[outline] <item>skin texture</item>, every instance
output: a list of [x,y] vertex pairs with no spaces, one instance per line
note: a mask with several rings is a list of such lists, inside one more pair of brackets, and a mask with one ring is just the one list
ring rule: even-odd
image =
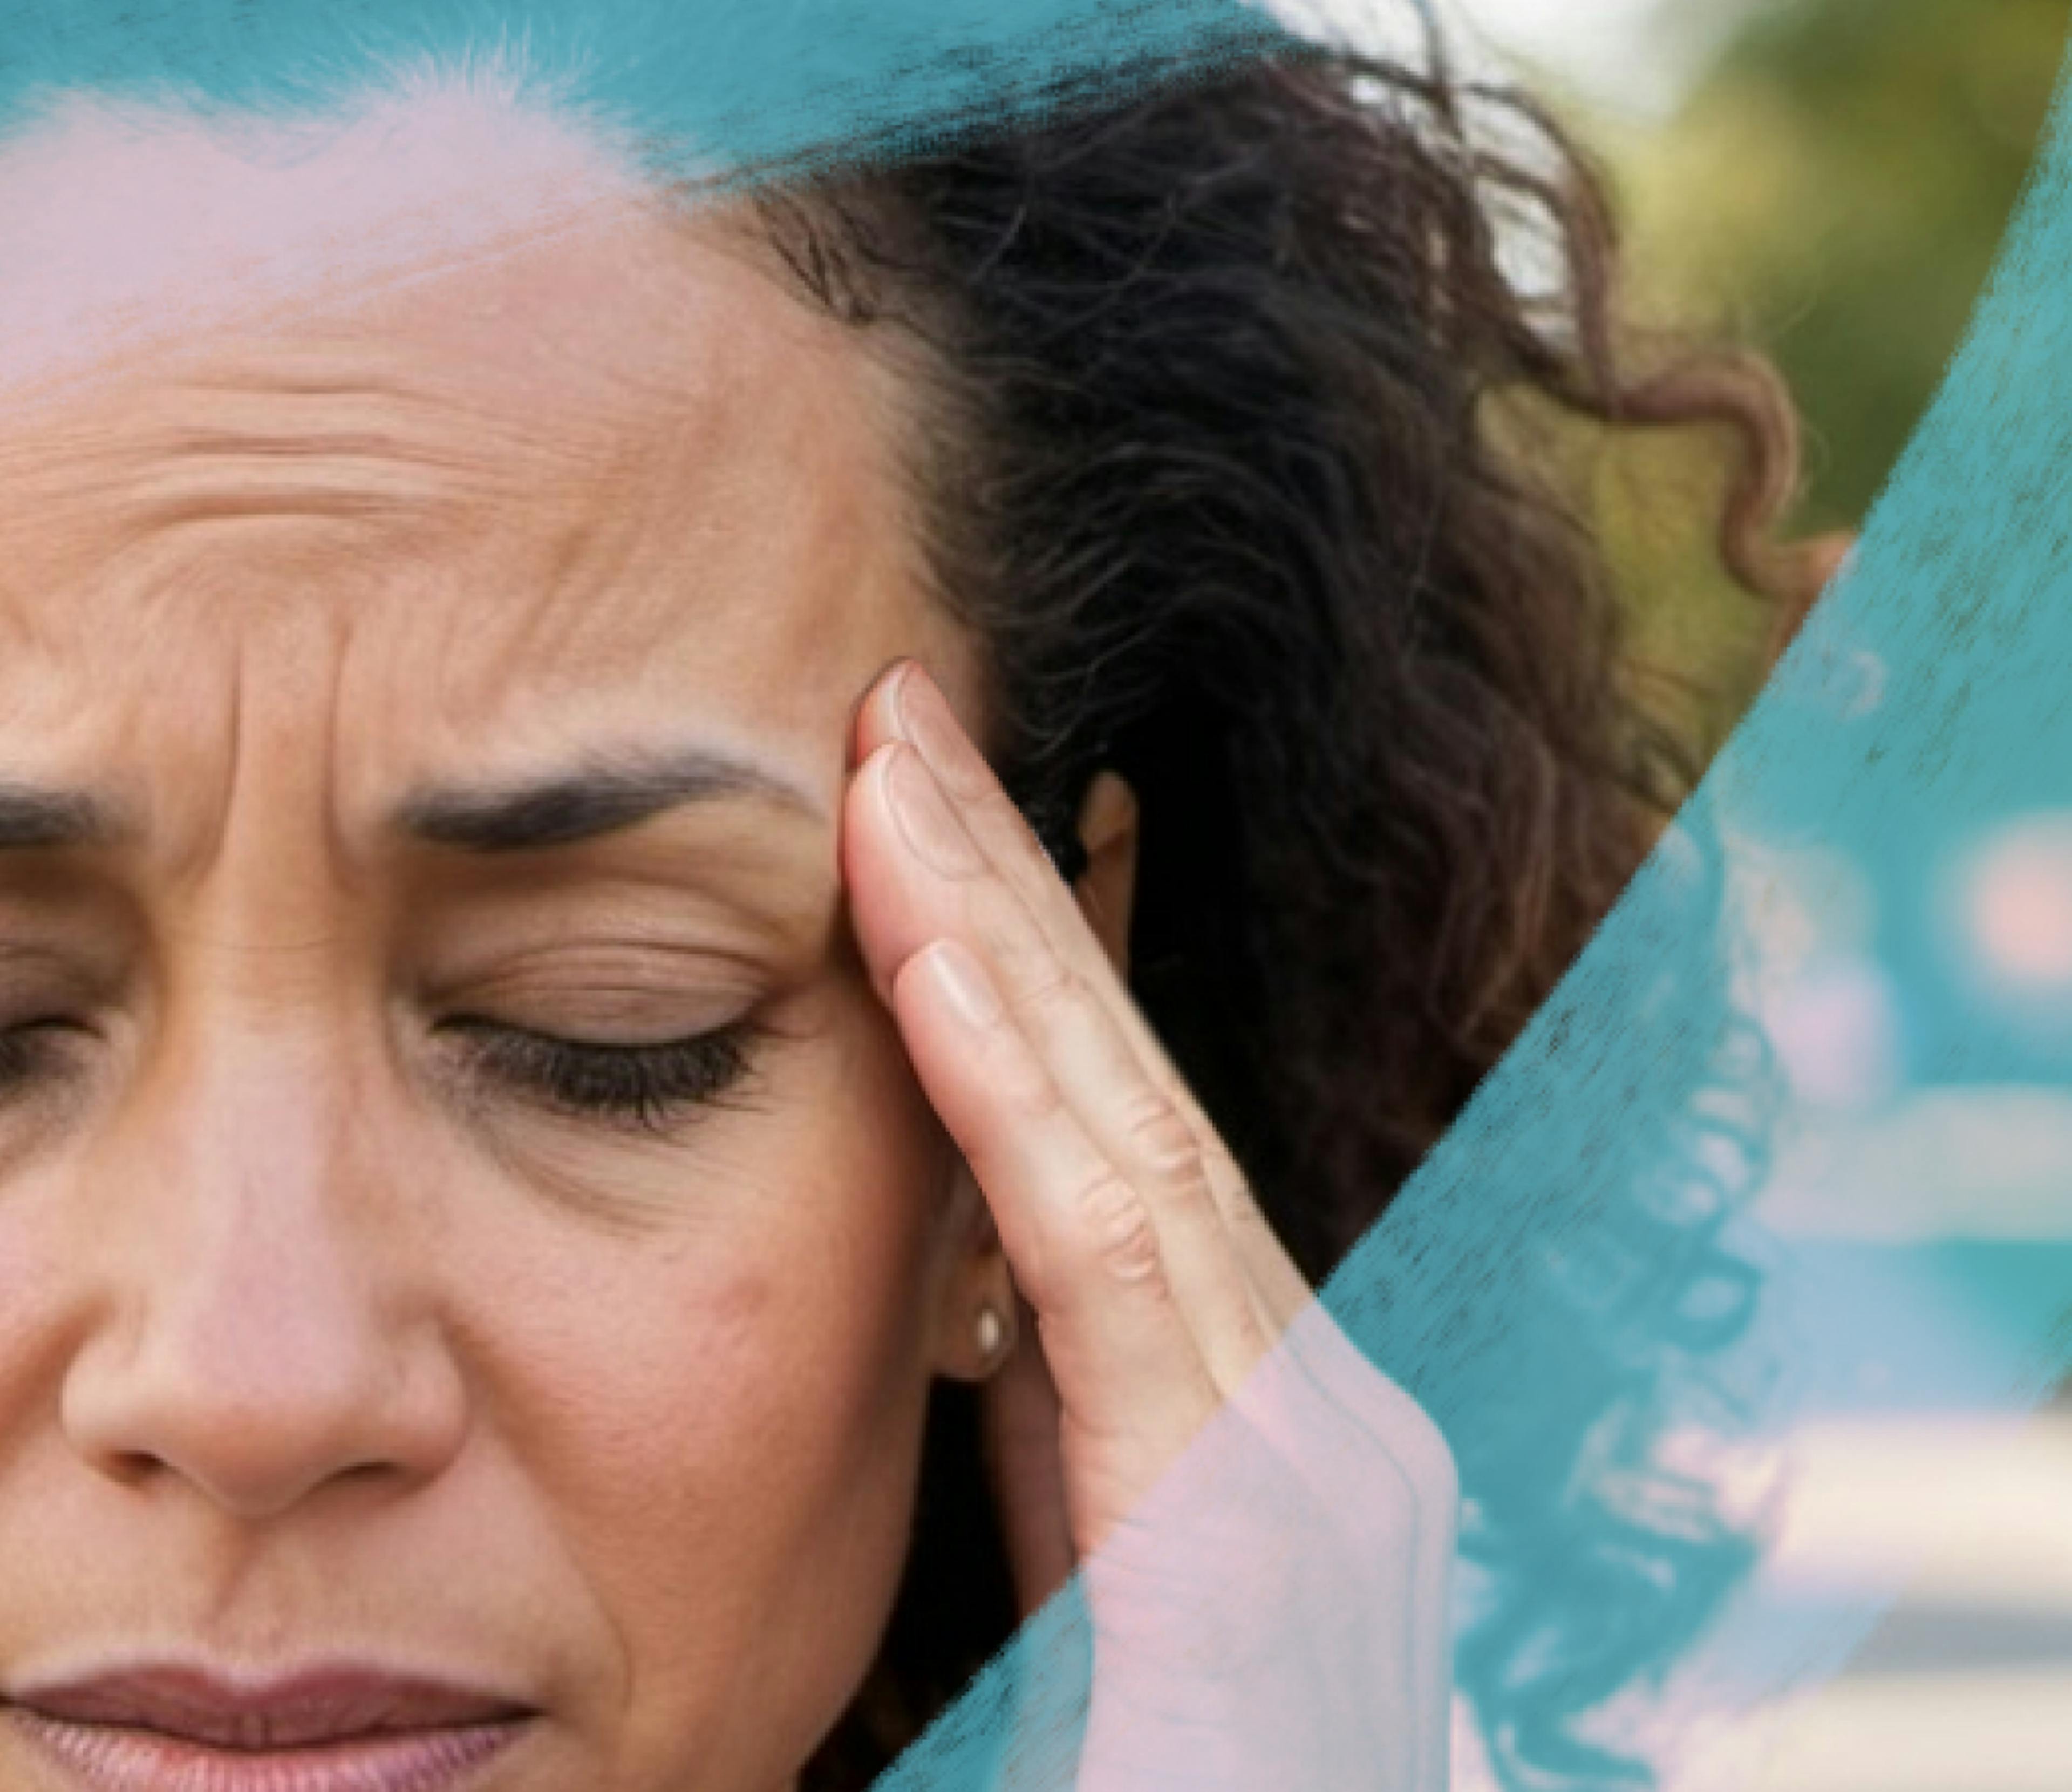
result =
[[[48,1020],[49,1064],[0,1100],[0,1666],[7,1684],[160,1647],[257,1665],[345,1651],[484,1680],[547,1712],[496,1786],[667,1790],[782,1785],[842,1704],[873,1652],[902,1552],[928,1379],[970,1370],[976,1302],[1007,1282],[843,921],[836,839],[850,715],[872,675],[899,653],[960,662],[914,575],[876,370],[732,250],[602,185],[578,225],[488,242],[456,270],[312,293],[290,320],[245,317],[204,284],[185,293],[196,327],[76,361],[0,429],[0,779],[95,791],[130,824],[117,846],[6,854],[0,865],[0,1005],[9,1027]],[[797,793],[709,799],[588,843],[499,857],[394,839],[385,818],[418,786],[504,785],[586,760],[693,744],[744,757]],[[651,1042],[748,1015],[767,1030],[741,1086],[667,1137],[643,1136],[467,1076],[447,1023],[465,1015],[586,1040]],[[201,188],[236,171],[203,141],[173,136],[129,169],[143,207],[168,156]],[[301,165],[284,216],[346,189],[338,155]],[[45,1784],[12,1727],[0,1726],[0,1782]],[[119,218],[123,166],[98,169]]]
[[[770,1792],[788,1785],[868,1666],[901,1565],[931,1378],[994,1376],[990,1427],[1014,1573],[1028,1605],[1084,1567],[1095,1628],[1095,1691],[1079,1790],[1445,1785],[1453,1466],[1432,1426],[1324,1318],[1129,998],[1123,975],[1137,816],[1126,789],[1099,780],[1080,819],[1091,867],[1068,892],[980,757],[975,655],[930,596],[901,474],[915,418],[899,371],[802,306],[724,219],[663,209],[586,145],[428,103],[265,173],[177,126],[111,143],[79,117],[0,173],[0,205],[76,158],[92,232],[134,214],[135,281],[103,278],[44,360],[0,365],[15,391],[0,433],[0,788],[48,789],[57,819],[101,817],[102,841],[0,850],[0,1692],[156,1650],[261,1670],[346,1653],[490,1685],[539,1712],[484,1792]],[[482,1025],[628,1046],[747,1023],[747,1072],[713,1104],[656,1130],[558,1109],[479,1057]],[[707,756],[697,798],[584,840],[497,853],[409,835],[478,792],[693,749]],[[20,317],[57,318],[87,251],[53,215],[8,300]],[[60,1791],[0,1705],[0,1783]],[[441,199],[403,229],[368,194],[407,198],[436,174]],[[556,217],[492,203],[547,167]],[[983,1307],[1029,1320],[989,1356],[974,1322]],[[332,271],[294,289],[295,240]]]

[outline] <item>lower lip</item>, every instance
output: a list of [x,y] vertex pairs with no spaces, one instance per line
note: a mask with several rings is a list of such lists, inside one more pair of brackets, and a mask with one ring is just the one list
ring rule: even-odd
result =
[[226,1749],[145,1729],[60,1720],[15,1705],[4,1713],[83,1792],[462,1792],[476,1774],[526,1733],[528,1719],[373,1736],[274,1750]]

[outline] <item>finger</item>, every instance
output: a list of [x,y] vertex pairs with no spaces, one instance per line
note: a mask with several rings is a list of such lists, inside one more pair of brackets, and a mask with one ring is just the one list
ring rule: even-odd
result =
[[932,940],[957,938],[989,966],[1017,1023],[1067,1104],[1104,1157],[1149,1210],[1169,1277],[1202,1357],[1220,1388],[1233,1388],[1268,1347],[1268,1335],[1208,1183],[1205,1158],[1196,1134],[1145,1068],[1116,1021],[1113,1002],[1059,953],[1022,900],[977,850],[913,749],[894,741],[873,754],[853,792],[861,821],[854,852],[860,872],[853,899],[867,950],[899,965]]
[[1307,1304],[1313,1294],[1264,1216],[1240,1167],[1137,1007],[1049,856],[924,668],[907,661],[893,667],[876,684],[859,710],[857,750],[865,757],[888,739],[903,739],[921,752],[989,863],[1022,899],[1054,953],[1110,1002],[1119,1025],[1144,1068],[1193,1132],[1211,1194],[1255,1295],[1256,1315],[1269,1335],[1277,1335]]
[[931,768],[986,857],[1025,900],[1058,950],[1097,987],[1112,991],[1125,1035],[1200,1140],[1211,1187],[1249,1270],[1256,1272],[1272,1317],[1285,1327],[1310,1293],[1257,1207],[1245,1176],[1119,978],[1046,851],[925,668],[910,662],[889,670],[859,717],[866,740],[884,728],[911,743]]
[[1216,1409],[1219,1396],[1174,1299],[1151,1217],[1139,1195],[1086,1132],[973,953],[955,941],[940,940],[908,959],[894,978],[893,1005],[922,1084],[989,1200],[1018,1284],[1029,1299],[1063,1408],[1067,1455],[1085,1470],[1086,1480],[1073,1484],[1072,1529],[1083,1549],[1092,1548],[1157,1478]]

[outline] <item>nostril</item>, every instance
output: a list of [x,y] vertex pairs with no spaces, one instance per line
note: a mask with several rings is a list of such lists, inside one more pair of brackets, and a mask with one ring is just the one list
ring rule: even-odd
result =
[[437,1474],[458,1450],[467,1425],[464,1384],[435,1332],[383,1326],[377,1313],[338,1306],[306,1310],[299,1325],[280,1326],[280,1310],[224,1323],[166,1309],[134,1339],[135,1349],[85,1349],[73,1359],[61,1393],[61,1425],[72,1453],[106,1480],[134,1492],[178,1482],[223,1511],[253,1521],[268,1518],[333,1484],[418,1481]]

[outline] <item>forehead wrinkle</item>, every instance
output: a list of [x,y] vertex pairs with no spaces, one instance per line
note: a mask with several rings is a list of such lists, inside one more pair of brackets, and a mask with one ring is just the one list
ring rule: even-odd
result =
[[322,805],[327,862],[348,888],[356,884],[355,867],[360,863],[356,833],[360,829],[363,803],[352,773],[366,760],[345,737],[355,711],[354,684],[356,672],[368,662],[363,646],[368,638],[360,615],[349,609],[335,621],[335,675],[331,682],[332,700],[329,711],[326,749],[326,773],[322,787],[328,795]]
[[[506,333],[479,351],[465,340],[469,306],[504,290],[448,289],[442,309],[412,304],[348,350],[322,336],[211,342],[153,367],[154,380],[104,392],[92,427],[113,430],[130,464],[257,459],[260,474],[322,464],[324,450],[364,449],[393,403],[400,435],[423,425],[434,481],[450,454],[465,479],[483,462],[482,482],[448,503],[377,515],[214,516],[203,527],[130,528],[114,560],[95,503],[74,499],[66,550],[113,605],[58,604],[93,641],[117,628],[161,645],[211,613],[234,633],[311,595],[344,635],[338,650],[379,685],[353,684],[338,661],[321,741],[302,739],[302,766],[323,761],[328,849],[337,865],[364,791],[342,805],[340,777],[388,776],[392,752],[358,732],[370,716],[389,735],[471,748],[490,727],[553,736],[632,703],[667,706],[671,690],[710,692],[723,730],[743,676],[767,693],[772,734],[812,731],[804,765],[814,777],[837,772],[841,741],[824,719],[889,651],[884,621],[907,545],[869,392],[856,390],[853,338],[780,291],[765,272],[734,263],[612,240],[587,269],[531,269],[517,297],[528,318],[573,317],[585,330],[574,351],[542,356]],[[276,740],[282,706],[247,675],[272,656],[256,652],[235,674],[240,707],[259,701]],[[593,297],[615,299],[628,264],[642,273],[625,308],[582,315]],[[69,446],[87,457],[108,444],[68,412]],[[264,769],[240,729],[240,773]],[[35,471],[23,436],[12,429],[21,470]]]
[[[503,684],[515,666],[551,684],[580,682],[684,651],[698,617],[726,618],[731,643],[777,625],[787,605],[757,601],[763,594],[827,593],[820,572],[837,541],[876,556],[868,507],[861,515],[846,480],[817,478],[818,462],[795,451],[806,421],[792,417],[791,393],[774,374],[760,382],[717,370],[703,346],[691,348],[659,382],[661,399],[648,416],[624,418],[616,441],[599,446],[582,477],[528,506],[526,531],[494,531],[467,561],[466,581],[508,593],[491,656],[479,634],[453,662],[456,674]],[[824,629],[825,605],[813,603],[811,626]],[[763,368],[761,347],[745,360]]]
[[545,494],[597,476],[606,437],[600,420],[569,415],[551,432],[528,424],[456,388],[435,392],[397,376],[383,387],[314,396],[252,383],[232,394],[191,382],[138,392],[113,415],[105,412],[0,444],[0,489],[11,493],[5,534],[47,537],[52,519],[91,518],[92,542],[142,541],[188,523],[270,516],[459,523],[487,508],[525,499],[538,505]]

